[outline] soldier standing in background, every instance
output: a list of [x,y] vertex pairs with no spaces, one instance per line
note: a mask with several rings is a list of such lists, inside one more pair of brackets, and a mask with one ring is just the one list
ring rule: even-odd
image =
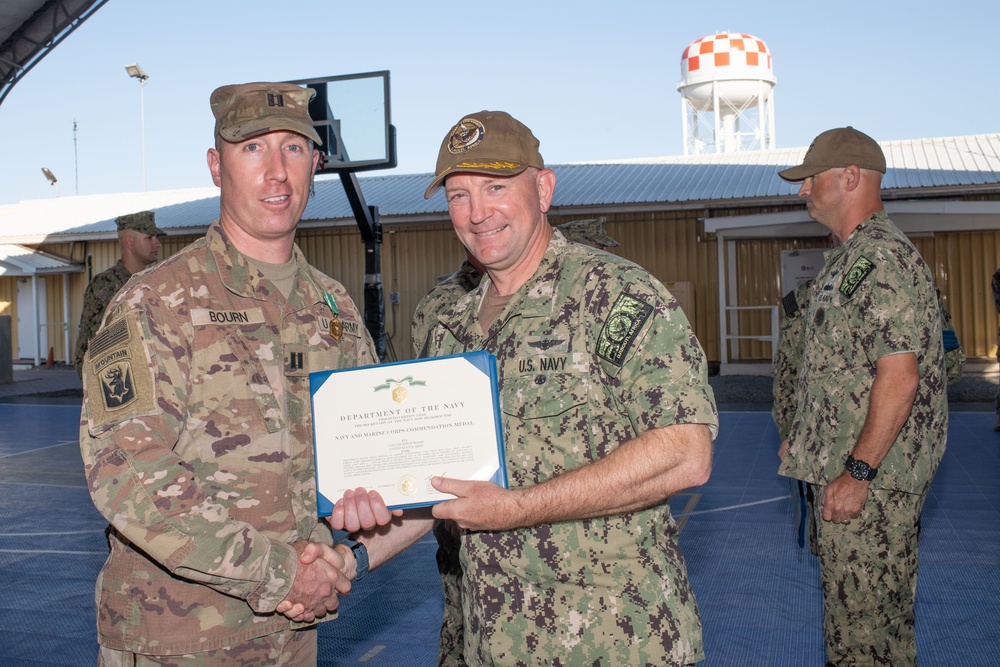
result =
[[798,182],[810,216],[828,228],[843,244],[829,252],[810,292],[796,410],[788,440],[782,443],[780,474],[814,484],[818,517],[817,541],[824,594],[824,635],[829,665],[884,664],[899,667],[917,664],[914,622],[919,522],[924,500],[945,449],[948,416],[941,314],[932,275],[914,246],[887,217],[879,192],[886,165],[880,146],[868,136],[850,127],[826,131],[814,140],[800,166],[778,172],[785,181]]
[[132,275],[146,268],[157,261],[160,247],[159,237],[166,234],[155,225],[154,213],[149,211],[119,216],[116,220],[121,256],[115,265],[93,277],[85,290],[74,361],[78,374],[82,373],[82,362],[91,339],[100,326],[106,306]]
[[[1000,315],[1000,267],[993,274],[991,282],[991,289],[996,310]],[[1000,384],[999,382],[995,399],[995,409],[997,416],[997,420],[994,426],[994,431],[1000,431]],[[998,328],[997,339],[998,343],[997,354],[998,363],[1000,363],[1000,328]]]
[[[773,365],[773,395],[772,416],[782,442],[788,438],[795,414],[799,373],[805,345],[805,315],[808,309],[809,294],[812,283],[811,279],[800,284],[782,298],[783,317],[780,322],[778,346]],[[814,501],[812,486],[801,480],[796,480],[800,510],[799,519],[799,546],[803,547],[808,542],[811,553],[816,554]]]

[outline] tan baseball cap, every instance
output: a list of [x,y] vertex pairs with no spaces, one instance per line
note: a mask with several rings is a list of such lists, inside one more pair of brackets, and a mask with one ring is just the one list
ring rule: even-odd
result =
[[801,165],[777,172],[780,177],[789,182],[799,182],[829,169],[854,165],[860,168],[878,171],[884,174],[886,170],[885,156],[879,145],[871,137],[851,127],[831,129],[816,137],[807,151]]
[[425,192],[425,199],[429,198],[441,185],[450,173],[473,173],[502,176],[512,176],[520,173],[529,167],[544,168],[544,163],[539,151],[539,142],[527,127],[504,111],[483,111],[463,117],[448,133],[441,144],[435,171],[435,178]]
[[126,214],[116,218],[116,223],[118,231],[129,229],[137,231],[143,234],[157,236],[164,235],[167,233],[155,226],[155,214],[151,211],[143,211],[138,213]]
[[234,143],[274,131],[291,131],[311,139],[318,145],[322,145],[322,141],[314,126],[308,111],[308,103],[316,95],[312,88],[303,88],[294,84],[258,82],[223,86],[213,92],[210,99],[212,110],[216,120],[215,133],[227,142]]

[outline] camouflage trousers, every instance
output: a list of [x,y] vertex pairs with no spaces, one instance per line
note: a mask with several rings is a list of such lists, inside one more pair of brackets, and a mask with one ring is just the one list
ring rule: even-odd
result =
[[914,629],[914,607],[917,579],[919,519],[925,496],[897,491],[871,489],[861,514],[846,525],[821,520],[824,486],[816,486],[817,538],[824,595],[824,636],[829,664],[839,667],[884,665],[894,667],[916,666],[916,643]]
[[242,667],[264,665],[271,667],[315,667],[318,659],[317,631],[314,627],[302,630],[289,630],[257,638],[233,646],[212,651],[170,656],[159,656],[139,654],[100,647],[98,658],[98,667]]
[[462,598],[462,569],[460,561],[460,540],[457,529],[448,522],[435,521],[433,532],[439,544],[436,554],[438,569],[441,577],[444,602],[444,610],[440,634],[440,644],[438,660],[438,667],[467,667],[464,655],[464,632]]

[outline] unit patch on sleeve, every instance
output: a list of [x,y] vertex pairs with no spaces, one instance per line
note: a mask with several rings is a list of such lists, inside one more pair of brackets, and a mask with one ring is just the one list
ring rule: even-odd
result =
[[141,340],[137,333],[139,325],[134,315],[127,315],[108,325],[92,339],[87,354],[89,360],[84,377],[87,387],[93,428],[98,431],[109,425],[137,415],[149,413],[155,405],[152,375]]
[[875,268],[875,264],[864,256],[860,256],[854,263],[848,271],[843,280],[839,289],[842,294],[849,297],[853,295],[863,281]]
[[621,366],[632,344],[646,321],[653,310],[652,306],[628,294],[621,294],[614,304],[600,334],[597,345],[597,352],[600,357],[617,366]]

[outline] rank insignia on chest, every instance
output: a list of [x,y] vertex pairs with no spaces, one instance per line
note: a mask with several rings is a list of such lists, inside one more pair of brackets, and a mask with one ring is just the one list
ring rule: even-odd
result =
[[844,295],[849,297],[853,295],[867,276],[875,269],[875,264],[864,256],[858,258],[847,272],[840,286],[839,291]]

